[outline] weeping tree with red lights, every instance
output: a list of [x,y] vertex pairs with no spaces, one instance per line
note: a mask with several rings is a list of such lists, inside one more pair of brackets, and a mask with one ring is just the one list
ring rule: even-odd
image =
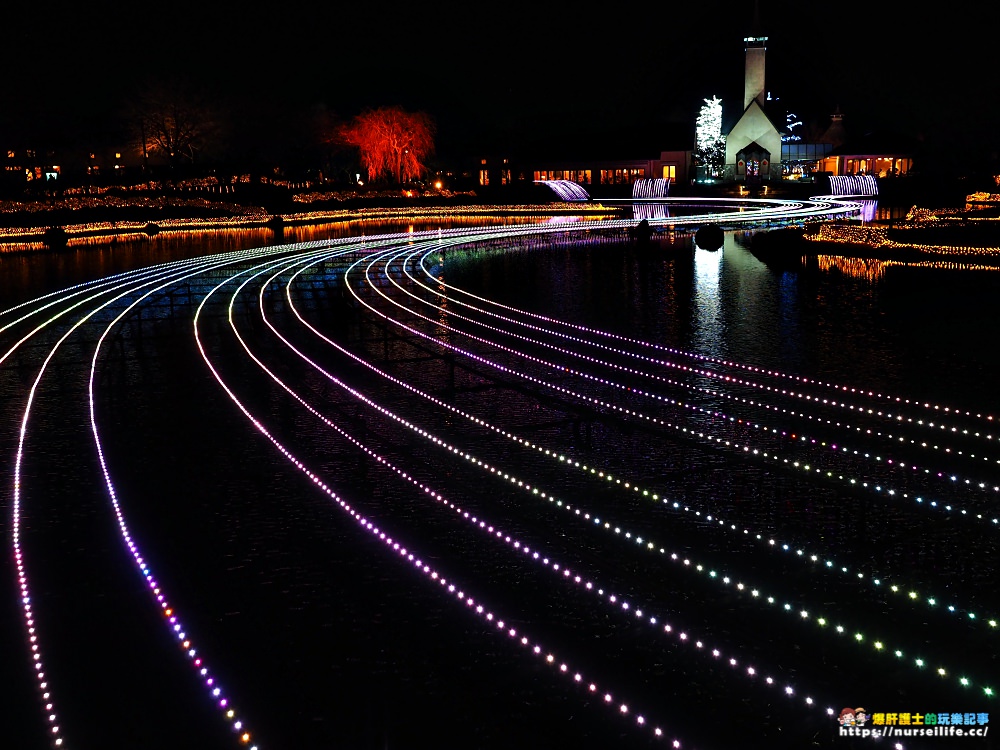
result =
[[358,148],[362,165],[367,171],[370,179],[389,178],[400,184],[419,177],[426,169],[425,159],[434,152],[434,140],[435,126],[433,120],[423,112],[408,112],[399,107],[394,106],[365,111],[340,130],[340,137],[343,142]]

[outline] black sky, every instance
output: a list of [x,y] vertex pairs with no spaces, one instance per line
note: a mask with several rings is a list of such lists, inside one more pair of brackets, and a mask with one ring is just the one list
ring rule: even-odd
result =
[[[61,9],[38,3],[9,7],[6,40],[1,49],[0,140],[27,135],[44,139],[74,133],[85,139],[106,136],[127,101],[147,81],[165,78],[187,79],[235,109],[246,129],[285,122],[319,111],[347,120],[366,107],[394,104],[430,113],[439,124],[439,150],[497,151],[520,144],[599,143],[608,156],[658,139],[674,140],[689,129],[704,97],[722,96],[726,121],[735,119],[742,104],[743,36],[750,30],[754,3],[744,0],[635,6],[616,2],[464,4],[307,3],[291,0],[262,8],[176,0],[167,7],[94,2]],[[867,3],[846,5],[760,0],[761,29],[768,36],[767,87],[804,120],[823,128],[836,107],[843,111],[849,134],[888,128],[962,149],[980,149],[1000,127],[992,20],[967,4]]]

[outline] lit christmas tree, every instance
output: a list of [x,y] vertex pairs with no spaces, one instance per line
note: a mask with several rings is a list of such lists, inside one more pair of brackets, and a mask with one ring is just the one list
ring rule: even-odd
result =
[[695,155],[699,162],[705,169],[706,174],[717,176],[721,173],[725,163],[725,139],[722,133],[722,100],[716,96],[711,99],[705,99],[696,121],[696,134]]

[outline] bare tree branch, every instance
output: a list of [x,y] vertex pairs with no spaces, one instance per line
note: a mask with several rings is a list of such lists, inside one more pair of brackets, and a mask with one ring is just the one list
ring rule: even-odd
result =
[[215,145],[222,128],[222,119],[219,110],[205,101],[201,96],[176,83],[169,83],[151,86],[144,90],[133,103],[130,114],[133,128],[145,159],[154,156],[161,156],[172,169],[183,163],[193,163],[206,151]]

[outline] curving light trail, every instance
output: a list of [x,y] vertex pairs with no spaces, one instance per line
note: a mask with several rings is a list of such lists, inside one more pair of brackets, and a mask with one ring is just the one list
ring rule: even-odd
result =
[[[623,413],[628,417],[643,420],[654,425],[689,433],[701,440],[722,443],[724,438],[692,430],[679,424],[632,409],[628,409],[544,379],[533,377],[513,366],[500,364],[496,361],[460,348],[449,342],[439,341],[430,333],[421,331],[386,312],[375,309],[370,302],[361,301],[366,307],[410,333],[428,341],[434,341],[441,347],[461,354],[510,375],[516,374],[532,383],[541,385],[584,402],[589,402],[608,410]],[[548,372],[557,371],[566,375],[580,375],[585,379],[599,381],[602,385],[612,389],[626,389],[622,385],[598,376],[580,372],[574,369],[521,352],[509,347],[460,330],[405,307],[400,299],[413,298],[412,293],[404,291],[403,298],[389,298],[385,289],[400,288],[394,274],[386,270],[384,276],[388,283],[388,288],[375,280],[373,268],[383,262],[388,267],[394,256],[394,251],[390,249],[384,255],[376,254],[357,261],[347,271],[348,280],[352,268],[364,263],[366,267],[365,274],[366,288],[372,289],[390,304],[389,310],[407,309],[411,319],[423,320],[438,329],[445,328],[454,333],[462,334],[471,342],[490,345],[495,349],[507,353],[518,353],[525,361],[539,365]],[[641,492],[648,497],[651,493],[639,484],[610,474],[591,467],[590,472],[607,481],[611,481],[631,492]],[[760,451],[751,444],[743,444],[726,440],[726,447],[738,452],[742,451],[780,460],[779,456]],[[883,637],[869,641],[876,652],[887,648]],[[859,574],[862,579],[867,578],[876,586],[881,585],[884,574],[866,576]],[[922,655],[911,660],[916,668],[922,669],[926,661]],[[784,610],[788,612],[799,611],[802,605],[785,603]],[[966,675],[956,678],[964,688],[972,684]],[[813,619],[822,629],[827,623],[827,619],[821,616]],[[942,676],[954,673],[943,666],[938,668],[938,674]],[[844,633],[845,629],[841,624],[833,628],[838,635]],[[857,633],[855,639],[859,643],[867,641],[863,634]],[[891,650],[900,659],[905,652],[897,648]],[[754,535],[759,542],[764,543],[764,536],[759,532]],[[931,596],[926,599],[932,607],[936,602],[935,597]],[[724,528],[728,525],[724,519],[719,519],[717,523]],[[797,551],[800,558],[807,552],[807,547]],[[731,422],[736,420],[716,412],[713,416],[722,416]],[[814,554],[809,554],[810,560],[815,563],[819,558]],[[774,597],[765,597],[768,604],[774,604]],[[996,621],[992,618],[989,622],[991,628],[996,628]],[[911,587],[907,587],[910,592],[910,599],[916,598]],[[827,558],[826,564],[828,568],[833,567],[833,562]],[[955,606],[950,605],[949,612],[960,611]],[[972,620],[976,619],[975,612],[967,612]],[[773,546],[776,541],[772,538],[765,543]],[[849,568],[841,566],[840,571],[847,574]],[[654,491],[651,495],[655,501],[659,496]],[[781,545],[786,550],[791,549],[788,543]],[[806,462],[804,469],[809,472],[810,466]],[[799,462],[794,462],[792,467],[799,468]],[[899,586],[893,583],[893,590],[897,591]],[[701,511],[694,510],[695,515],[702,515]],[[643,393],[635,389],[628,388],[632,392]],[[983,689],[993,691],[987,684]],[[681,506],[677,503],[673,503],[674,509]],[[744,533],[752,531],[745,528]],[[449,312],[449,318],[455,315]],[[679,402],[673,402],[684,408]],[[708,520],[715,520],[709,515]],[[693,510],[685,507],[685,511]],[[729,526],[735,531],[735,526]]]
[[[93,446],[90,471],[120,543],[116,559],[142,581],[145,593],[125,597],[135,611],[156,610],[159,625],[135,633],[142,640],[170,639],[174,646],[157,658],[187,666],[192,695],[200,695],[238,747],[269,747],[252,709],[235,710],[249,688],[233,675],[233,653],[179,614],[193,609],[181,586],[162,584],[168,557],[154,575],[144,541],[127,518],[138,502],[116,479],[116,462],[126,460],[103,437],[102,370],[132,320],[173,289],[188,289],[194,349],[222,395],[293,474],[304,476],[334,515],[349,518],[357,535],[376,541],[385,573],[444,596],[457,620],[471,618],[552,673],[554,689],[588,707],[592,698],[612,711],[603,715],[639,742],[671,736],[673,747],[713,748],[712,733],[650,703],[653,676],[639,658],[618,663],[617,653],[634,648],[762,706],[780,697],[826,724],[842,700],[810,665],[778,657],[768,632],[781,627],[843,665],[858,657],[881,660],[926,692],[952,701],[993,699],[995,675],[954,644],[967,637],[990,639],[997,627],[996,604],[988,595],[967,600],[965,589],[932,594],[944,579],[932,571],[852,559],[829,529],[778,514],[766,519],[741,517],[723,503],[673,498],[670,483],[631,457],[572,443],[544,424],[543,415],[572,415],[601,426],[609,446],[638,429],[657,450],[700,451],[734,465],[784,471],[791,482],[882,504],[890,495],[950,511],[967,523],[995,518],[996,442],[989,413],[795,375],[749,363],[725,361],[522,309],[445,281],[446,254],[515,245],[620,233],[631,221],[410,232],[256,250],[156,266],[63,290],[0,312],[0,374],[33,367],[13,442],[9,515],[20,612],[35,688],[52,746],[73,747],[75,712],[55,709],[73,700],[51,676],[72,666],[42,659],[45,618],[59,617],[58,597],[38,608],[32,569],[44,567],[46,529],[25,522],[32,478],[23,468],[53,427],[35,430],[33,414],[72,385],[53,369],[79,368]],[[799,220],[857,210],[851,202],[732,201],[713,212],[656,221],[674,228]],[[405,503],[370,497],[322,462],[319,447],[370,465]],[[331,289],[343,290],[342,306],[357,320],[355,332],[332,332],[327,308]],[[500,402],[441,391],[439,377],[447,376],[505,394]],[[302,433],[271,413],[270,402],[281,403],[313,424]],[[747,629],[713,618],[716,598],[733,601]],[[907,623],[915,611],[929,618],[933,641]],[[665,576],[664,592],[629,567]],[[422,533],[426,525],[449,529],[443,539]],[[857,608],[859,591],[878,606]],[[913,507],[895,503],[892,512],[909,515]]]

